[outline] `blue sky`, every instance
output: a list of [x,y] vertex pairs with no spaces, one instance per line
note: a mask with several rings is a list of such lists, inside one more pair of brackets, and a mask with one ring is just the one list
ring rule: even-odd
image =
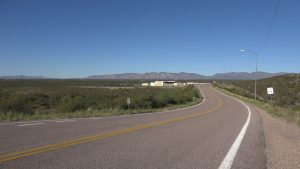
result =
[[[190,72],[210,75],[225,71],[241,71],[252,72],[255,68],[255,60],[253,54],[241,53],[239,49],[259,50],[265,37],[275,9],[276,0],[174,0],[112,0],[100,1],[52,0],[46,1],[0,0],[0,75],[40,75],[59,78],[74,77],[84,77],[89,75],[134,72],[140,73],[156,71],[154,72]],[[286,0],[281,2],[269,39],[259,58],[259,70],[270,72],[300,72],[300,0]]]

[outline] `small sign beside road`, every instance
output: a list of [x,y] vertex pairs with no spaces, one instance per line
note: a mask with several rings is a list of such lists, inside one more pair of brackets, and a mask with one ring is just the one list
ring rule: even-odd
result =
[[272,96],[274,93],[273,87],[269,87],[268,89],[267,87],[267,94],[270,95],[272,106],[272,108],[274,108],[274,104],[273,101]]
[[127,104],[129,105],[131,102],[130,98],[127,98]]
[[274,92],[273,87],[269,87],[268,89],[267,87],[267,94],[270,95],[274,94]]
[[129,98],[127,98],[127,102],[128,108],[128,110],[131,103],[131,99]]

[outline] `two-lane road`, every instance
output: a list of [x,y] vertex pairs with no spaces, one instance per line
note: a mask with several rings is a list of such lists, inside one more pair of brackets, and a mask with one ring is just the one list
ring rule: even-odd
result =
[[90,168],[95,169],[104,168],[119,169],[146,168],[176,168],[180,169],[205,168],[266,168],[265,148],[264,135],[259,114],[253,109],[234,99],[217,92],[208,85],[199,85],[205,98],[201,104],[187,108],[159,113],[150,113],[134,115],[79,119],[23,122],[0,123],[0,169],[15,169],[19,168],[30,169],[57,169],[61,168],[75,169]]

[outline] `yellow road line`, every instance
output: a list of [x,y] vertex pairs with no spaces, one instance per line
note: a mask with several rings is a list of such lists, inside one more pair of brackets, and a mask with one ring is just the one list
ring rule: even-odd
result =
[[41,153],[55,150],[72,146],[79,144],[93,141],[111,137],[119,135],[137,131],[149,128],[151,128],[168,124],[188,119],[206,114],[215,111],[220,108],[223,104],[223,102],[221,99],[217,98],[218,102],[217,106],[200,113],[195,113],[188,115],[161,121],[158,121],[146,124],[138,125],[133,127],[117,130],[111,132],[95,135],[80,138],[60,143],[43,146],[30,149],[23,151],[13,153],[1,156],[0,157],[0,163],[2,163],[21,158],[30,156]]

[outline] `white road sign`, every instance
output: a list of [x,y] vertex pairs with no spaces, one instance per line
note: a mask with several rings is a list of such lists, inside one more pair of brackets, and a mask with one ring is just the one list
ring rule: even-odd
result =
[[127,103],[128,105],[132,103],[131,102],[130,98],[127,98]]
[[273,87],[269,87],[268,89],[267,87],[267,93],[270,95],[274,94],[274,92]]

